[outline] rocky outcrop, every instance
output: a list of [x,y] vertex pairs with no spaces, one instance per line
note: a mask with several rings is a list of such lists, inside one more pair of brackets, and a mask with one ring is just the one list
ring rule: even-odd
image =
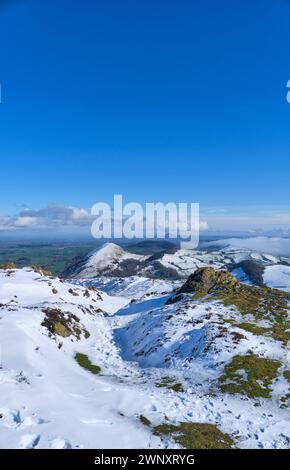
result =
[[210,267],[204,267],[206,268],[201,268],[196,271],[191,275],[183,286],[179,289],[178,293],[216,293],[223,292],[231,290],[236,292],[243,287],[239,282],[233,275],[226,271],[217,271]]
[[6,262],[8,263],[0,264],[0,269],[5,270],[12,270],[16,269],[16,264],[13,262]]
[[227,307],[236,307],[245,318],[255,318],[254,325],[250,325],[251,329],[257,325],[260,320],[266,321],[270,324],[269,333],[274,339],[287,345],[290,340],[289,322],[288,320],[290,305],[290,294],[282,291],[265,287],[258,287],[241,284],[233,275],[225,271],[216,271],[210,267],[205,267],[197,270],[177,292],[177,294],[192,294],[192,299],[196,300],[207,295],[221,302]]
[[51,277],[52,275],[52,273],[44,268],[41,267],[37,265],[32,265],[31,268],[37,273],[44,277]]
[[45,315],[42,325],[44,327],[49,331],[50,335],[63,337],[64,338],[72,336],[79,340],[83,337],[87,339],[90,337],[90,333],[81,325],[80,320],[75,314],[68,313],[56,308],[47,308],[42,310]]

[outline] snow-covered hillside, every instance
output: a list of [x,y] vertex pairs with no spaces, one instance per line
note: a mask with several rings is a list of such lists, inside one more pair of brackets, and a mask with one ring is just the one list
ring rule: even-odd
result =
[[266,266],[263,277],[265,284],[270,287],[280,289],[285,291],[290,292],[290,266],[288,266],[277,264],[279,265]]
[[[62,278],[77,279],[95,279],[101,277],[115,277],[122,278],[138,276],[153,279],[165,279],[172,280],[185,279],[199,268],[209,266],[213,267],[217,269],[239,270],[240,276],[247,276],[249,283],[253,281],[251,274],[255,265],[263,269],[267,266],[271,266],[283,261],[284,264],[290,264],[290,259],[280,257],[254,251],[245,247],[234,246],[221,244],[219,248],[214,249],[211,243],[206,244],[208,250],[193,250],[171,249],[167,252],[162,251],[151,256],[143,256],[129,252],[117,245],[112,243],[108,243],[99,248],[85,257],[73,262],[62,274]],[[246,271],[243,263],[247,262]]]
[[202,269],[182,287],[182,282],[133,277],[124,279],[101,278],[92,282],[105,288],[106,294],[86,280],[71,283],[43,275],[30,268],[19,270],[11,268],[0,270],[0,336],[1,340],[0,397],[0,448],[176,448],[189,443],[184,437],[189,427],[191,436],[196,435],[192,447],[288,448],[290,444],[289,406],[289,364],[287,360],[287,330],[289,299],[286,294],[240,285],[230,274]]
[[130,253],[113,243],[107,243],[85,257],[80,259],[67,268],[63,274],[64,277],[75,278],[83,278],[90,279],[100,275],[121,276],[125,276],[137,273],[139,269],[140,264],[148,258],[146,257]]
[[[0,316],[1,359],[0,380],[1,389],[0,408],[0,448],[70,448],[97,447],[108,448],[114,446],[127,448],[134,447],[150,446],[154,440],[147,430],[142,428],[134,416],[143,407],[144,399],[141,391],[130,390],[127,386],[120,384],[114,370],[123,366],[111,339],[112,335],[111,328],[103,312],[111,314],[126,304],[127,300],[115,297],[110,298],[105,294],[79,287],[73,287],[58,280],[42,277],[28,268],[12,272],[2,271],[0,275],[0,295],[1,303]],[[75,359],[77,353],[88,354],[92,362],[96,362],[106,376],[97,379],[93,374],[80,367]],[[120,413],[128,415],[125,419]]]

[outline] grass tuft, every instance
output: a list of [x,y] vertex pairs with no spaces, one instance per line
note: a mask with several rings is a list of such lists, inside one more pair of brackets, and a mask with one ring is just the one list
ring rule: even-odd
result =
[[225,393],[246,395],[250,398],[260,397],[265,398],[271,398],[271,386],[274,380],[277,376],[278,369],[283,365],[279,362],[271,359],[261,358],[251,353],[251,354],[244,356],[235,356],[230,364],[225,367],[225,373],[220,377],[219,381],[221,390]]
[[141,422],[144,426],[150,427],[152,423],[151,422],[150,420],[143,415],[140,415],[139,418]]
[[92,374],[97,375],[101,373],[101,369],[100,367],[93,364],[92,364],[87,355],[80,353],[76,353],[75,358],[75,359],[80,366],[85,369],[92,373]]
[[229,449],[233,447],[234,443],[230,436],[221,432],[216,426],[211,424],[191,423],[184,422],[177,425],[163,424],[154,428],[154,434],[162,438],[168,436],[172,437],[176,443],[186,449]]
[[284,372],[284,377],[289,383],[290,381],[290,370],[288,370]]
[[175,383],[173,379],[169,377],[164,377],[161,382],[156,383],[156,387],[159,388],[166,388],[173,391],[177,393],[180,393],[184,391],[183,386],[181,383]]

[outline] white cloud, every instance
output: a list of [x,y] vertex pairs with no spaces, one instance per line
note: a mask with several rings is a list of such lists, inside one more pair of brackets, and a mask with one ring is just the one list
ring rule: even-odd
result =
[[204,221],[200,221],[200,231],[207,231],[209,230],[209,226],[208,222]]
[[19,216],[15,221],[15,226],[18,227],[31,227],[37,224],[37,220],[39,220],[35,217],[25,216]]
[[12,231],[34,229],[59,229],[85,227],[90,226],[93,220],[93,218],[88,210],[71,206],[59,205],[50,205],[44,208],[38,210],[30,209],[26,209],[13,216],[0,216],[0,231]]
[[70,208],[72,211],[72,219],[78,221],[84,221],[88,220],[90,217],[90,215],[87,210],[80,208],[70,207]]

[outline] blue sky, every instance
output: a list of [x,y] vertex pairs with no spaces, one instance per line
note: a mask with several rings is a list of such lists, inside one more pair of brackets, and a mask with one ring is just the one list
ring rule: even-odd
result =
[[17,1],[0,2],[0,25],[2,102],[0,106],[0,152],[1,162],[0,215],[13,216],[26,207],[38,210],[52,204],[88,208],[98,201],[111,201],[113,194],[122,193],[127,201],[199,201],[206,217],[218,217],[224,213],[247,218],[264,217],[278,224],[277,213],[281,214],[285,223],[290,205],[290,105],[286,100],[286,84],[290,77],[290,1],[284,0],[194,0],[130,0],[87,0],[71,2],[67,0]]

